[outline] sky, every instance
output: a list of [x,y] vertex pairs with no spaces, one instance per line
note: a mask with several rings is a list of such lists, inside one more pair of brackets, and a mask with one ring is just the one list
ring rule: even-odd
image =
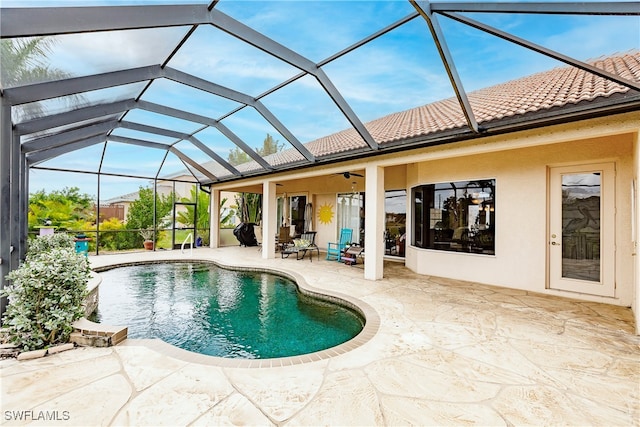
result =
[[[366,45],[323,66],[323,70],[362,122],[454,96],[424,19],[417,18]],[[316,64],[415,11],[408,1],[254,1],[221,0],[216,9],[251,27]],[[640,47],[640,17],[467,14],[472,18],[583,61]],[[200,26],[167,65],[254,97],[299,73],[298,69],[248,45],[211,26]],[[187,32],[187,27],[166,28],[56,36],[49,58],[51,67],[79,76],[162,63]],[[465,91],[471,91],[563,65],[553,60],[440,16],[439,21]],[[307,76],[260,100],[302,144],[345,129],[351,126],[315,78]],[[117,143],[95,145],[41,164],[47,167],[118,174],[151,176],[175,173],[185,168],[177,157],[162,150],[144,149]],[[199,91],[169,80],[159,79],[144,92],[141,99],[218,119],[239,106],[237,102]],[[137,109],[125,115],[124,120],[190,133],[225,159],[235,146],[215,129]],[[251,107],[240,110],[222,122],[252,147],[260,147],[267,133],[290,148],[286,139]],[[95,175],[33,170],[30,176],[30,192],[75,186],[89,195],[97,196]],[[176,1],[118,1],[0,0],[1,7],[75,6],[206,3],[200,0]],[[149,179],[126,179],[104,175],[100,179],[100,201],[134,191],[149,184]],[[83,94],[83,101],[92,103],[134,98],[141,93],[144,83]],[[170,144],[176,139],[119,128],[114,135]],[[211,159],[184,140],[175,147],[200,163]],[[47,101],[44,106],[52,113],[69,110],[69,102]]]

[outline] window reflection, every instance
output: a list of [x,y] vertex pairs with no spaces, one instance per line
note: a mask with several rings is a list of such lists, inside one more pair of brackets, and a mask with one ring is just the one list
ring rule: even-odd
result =
[[393,190],[385,192],[385,254],[403,257],[405,256],[406,230],[406,190]]
[[486,180],[464,181],[423,185],[412,189],[412,200],[415,222],[412,238],[412,244],[417,247],[440,250],[489,254],[495,254],[495,178]]

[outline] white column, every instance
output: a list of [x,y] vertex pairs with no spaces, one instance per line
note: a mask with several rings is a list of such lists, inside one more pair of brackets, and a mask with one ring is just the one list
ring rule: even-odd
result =
[[209,210],[210,220],[210,248],[219,248],[220,224],[220,190],[211,189],[210,206]]
[[385,199],[384,184],[384,168],[373,165],[366,167],[365,192],[366,196],[365,209],[365,256],[364,275],[365,279],[374,280],[383,279],[384,246],[384,220],[385,210],[384,203]]
[[640,335],[640,256],[638,253],[639,249],[640,231],[640,190],[638,187],[640,183],[640,133],[636,133],[634,143],[634,162],[633,181],[634,185],[631,203],[634,203],[633,208],[635,216],[632,220],[632,225],[633,233],[632,237],[633,241],[634,264],[633,281],[634,292],[635,298],[633,310],[635,319],[636,330],[635,331],[637,335]]
[[262,258],[266,259],[271,258],[275,258],[275,252],[276,246],[275,237],[278,233],[277,226],[278,222],[276,218],[277,214],[276,183],[274,182],[265,181],[263,184],[262,211],[262,230],[263,234],[262,239]]

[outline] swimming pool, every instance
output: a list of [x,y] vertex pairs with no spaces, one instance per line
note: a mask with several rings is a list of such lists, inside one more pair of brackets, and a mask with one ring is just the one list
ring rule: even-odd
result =
[[281,276],[263,272],[229,270],[204,262],[137,265],[117,268],[101,272],[102,279],[98,309],[92,320],[108,324],[128,326],[128,338],[159,338],[168,343],[187,350],[213,356],[232,358],[261,359],[293,356],[315,352],[336,346],[353,338],[363,329],[364,321],[358,313],[350,308],[303,294],[292,280]]

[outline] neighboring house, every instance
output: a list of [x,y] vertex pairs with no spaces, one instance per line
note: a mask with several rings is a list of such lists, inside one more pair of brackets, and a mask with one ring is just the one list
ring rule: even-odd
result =
[[100,214],[101,222],[109,219],[112,217],[107,215],[103,214],[102,210],[103,206],[107,208],[109,213],[111,211],[120,213],[117,218],[122,221],[126,221],[127,216],[129,208],[132,202],[133,202],[139,198],[139,191],[134,192],[115,197],[105,200],[100,203],[101,210]]
[[[380,146],[398,145],[397,151],[345,161],[211,185],[214,202],[221,196],[217,192],[251,188],[264,194],[263,229],[275,236],[279,227],[292,225],[302,198],[313,207],[313,217],[305,217],[306,227],[317,231],[316,243],[321,247],[336,241],[340,228],[352,228],[355,241],[365,245],[364,278],[375,279],[383,277],[383,258],[402,242],[406,267],[421,274],[495,285],[516,289],[513,300],[504,303],[526,305],[526,298],[536,298],[531,292],[630,306],[638,294],[638,280],[634,275],[635,254],[634,227],[638,217],[634,209],[638,178],[640,115],[637,110],[610,110],[618,103],[639,95],[636,90],[572,67],[561,67],[470,93],[468,97],[480,126],[492,130],[490,136],[461,135],[455,143],[445,139],[457,129],[465,129],[466,121],[456,99],[452,98],[383,117],[365,125]],[[357,149],[365,144],[355,131],[350,129],[304,144],[316,158],[340,150]],[[640,81],[640,52],[635,51],[590,61],[592,65],[636,82]],[[608,107],[609,115],[575,117],[584,105]],[[396,222],[406,214],[405,236],[385,225],[385,217]],[[268,156],[271,164],[285,163],[297,153],[290,150]],[[391,194],[405,206],[404,212],[384,210]],[[264,257],[273,257],[276,249],[270,244],[263,244]],[[521,127],[500,132],[501,127],[520,123]],[[251,163],[237,167],[241,172],[256,167]]]

